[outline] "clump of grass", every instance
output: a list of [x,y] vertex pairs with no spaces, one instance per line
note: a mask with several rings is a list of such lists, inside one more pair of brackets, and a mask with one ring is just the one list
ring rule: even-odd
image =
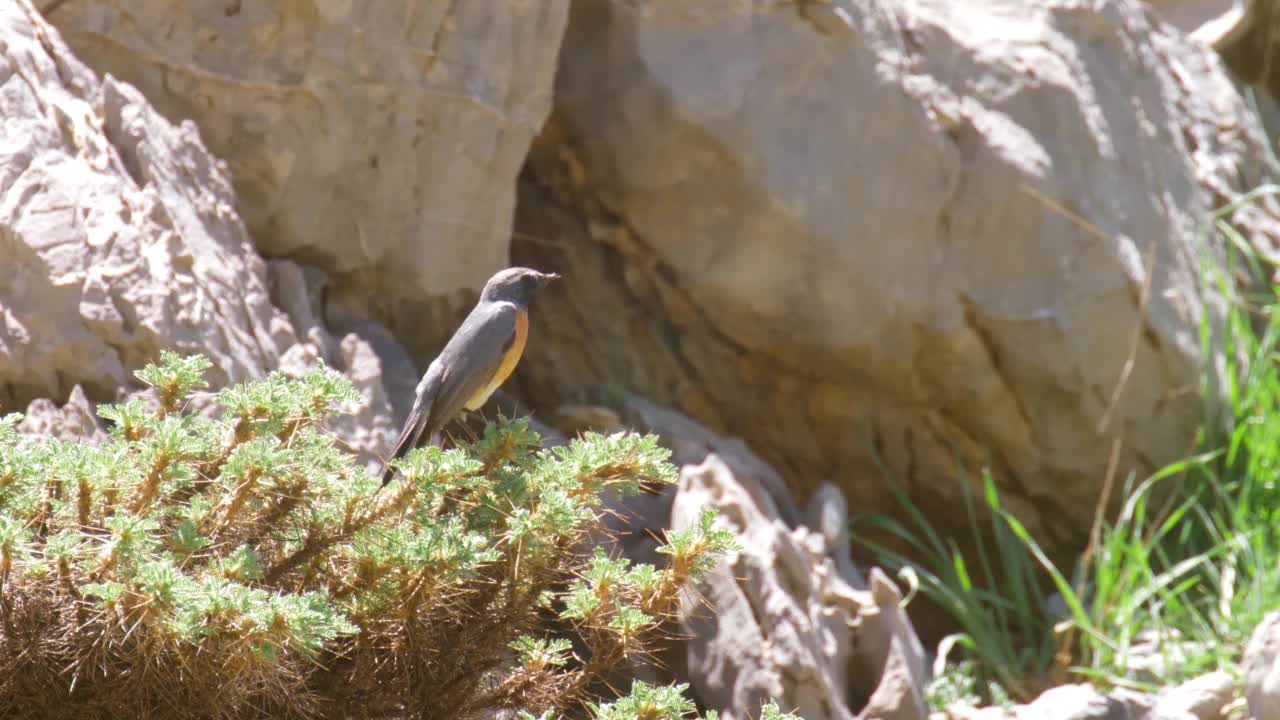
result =
[[187,396],[201,386],[208,360],[170,355],[137,374],[154,388],[154,402],[135,399],[99,411],[111,424],[110,440],[98,447],[55,441],[20,446],[13,414],[0,422],[0,715],[7,717],[385,717],[464,718],[507,708],[550,716],[589,699],[592,682],[622,662],[645,657],[651,640],[676,610],[681,589],[734,541],[707,512],[695,528],[667,538],[665,566],[635,565],[582,549],[582,540],[598,528],[599,495],[606,487],[635,493],[641,483],[670,483],[676,474],[653,436],[587,434],[566,446],[544,451],[524,420],[489,424],[479,441],[455,449],[417,449],[399,463],[405,477],[382,491],[324,429],[324,420],[359,397],[340,374],[321,367],[297,381],[278,374],[217,393],[224,415],[216,421],[183,412]]
[[[1022,524],[1001,506],[993,478],[984,474],[984,505],[977,513],[968,491],[965,496],[977,556],[966,558],[952,538],[942,538],[903,492],[894,489],[914,528],[883,516],[869,519],[907,544],[911,558],[861,537],[891,568],[914,567],[923,593],[952,615],[962,630],[942,642],[943,655],[956,648],[958,664],[943,674],[935,696],[940,700],[1028,700],[1046,686],[1077,678],[1100,685],[1156,689],[1220,668],[1238,676],[1241,652],[1253,627],[1280,599],[1280,285],[1261,293],[1237,293],[1235,259],[1244,259],[1244,273],[1256,279],[1269,276],[1263,263],[1231,225],[1220,218],[1216,226],[1229,250],[1225,270],[1207,269],[1205,277],[1220,297],[1236,298],[1221,327],[1212,327],[1207,311],[1201,325],[1202,357],[1222,359],[1222,368],[1207,362],[1200,381],[1206,416],[1196,439],[1197,452],[1140,481],[1131,475],[1123,484],[1121,509],[1113,518],[1098,514],[1090,544],[1072,569],[1057,568]],[[1050,591],[1055,591],[1063,612],[1050,612]],[[1279,191],[1268,185],[1240,201]]]
[[[961,649],[970,660],[966,666],[973,673],[970,682],[938,672],[942,682],[957,691],[990,702],[1006,694],[1017,700],[1031,699],[1046,686],[1054,658],[1054,635],[1042,593],[1038,591],[1041,576],[1035,558],[1020,541],[1001,508],[994,482],[989,473],[984,475],[984,504],[980,510],[965,482],[964,502],[976,552],[976,564],[968,562],[954,538],[943,538],[903,491],[890,483],[890,489],[914,525],[914,529],[882,514],[863,518],[906,544],[909,554],[898,552],[862,534],[857,537],[894,571],[911,567],[918,579],[920,592],[952,616],[963,631],[944,640],[944,656],[953,647]],[[938,692],[951,693],[939,685]]]

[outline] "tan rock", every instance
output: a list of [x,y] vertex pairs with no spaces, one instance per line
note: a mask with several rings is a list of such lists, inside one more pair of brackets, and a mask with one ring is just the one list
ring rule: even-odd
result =
[[62,3],[49,15],[82,59],[101,72],[109,72],[136,85],[169,117],[195,119],[211,149],[229,162],[246,222],[264,253],[302,257],[338,274],[360,274],[363,285],[389,302],[397,295],[434,296],[466,287],[479,288],[493,270],[506,263],[516,177],[533,136],[550,110],[550,91],[568,0],[506,4],[500,13],[487,3],[352,1],[335,2],[188,2],[184,0],[110,0]]
[[[688,527],[703,509],[715,509],[722,523],[736,532],[741,549],[727,554],[686,599],[681,613],[681,625],[688,634],[687,678],[700,702],[730,718],[754,717],[761,703],[769,698],[807,720],[856,717],[848,702],[860,690],[872,687],[871,700],[857,717],[902,720],[925,720],[928,715],[922,692],[930,677],[922,646],[901,604],[903,595],[883,573],[873,568],[869,588],[857,571],[843,572],[839,556],[848,550],[826,532],[802,526],[789,528],[769,495],[748,472],[741,473],[714,452],[698,465],[684,465],[672,508],[671,527],[678,530]],[[827,501],[824,512],[830,516],[839,513],[839,503]]]
[[238,215],[226,167],[208,153],[192,123],[172,124],[159,115],[134,88],[110,77],[101,80],[75,57],[28,0],[0,2],[0,114],[4,128],[0,145],[0,337],[0,409],[18,410],[35,397],[63,398],[78,384],[94,399],[113,398],[119,388],[133,382],[131,371],[157,358],[160,348],[204,353],[215,363],[208,377],[216,385],[264,374],[297,339],[285,316],[270,304],[263,262],[254,251]]
[[1245,17],[1247,6],[1261,4],[1250,0],[1147,0],[1152,7],[1167,21],[1196,40],[1209,45],[1214,45],[1238,30]]
[[30,442],[41,442],[51,438],[66,441],[77,441],[97,444],[107,439],[101,420],[96,416],[96,409],[78,384],[73,388],[67,401],[60,407],[50,399],[42,398],[33,400],[23,412],[23,417],[17,426],[18,431]]
[[1190,680],[1162,692],[1155,703],[1151,720],[1173,720],[1179,717],[1195,718],[1193,720],[1219,720],[1228,716],[1226,709],[1233,701],[1236,695],[1236,683],[1234,678],[1225,671],[1215,671]]
[[[566,275],[563,289],[545,298],[537,336],[555,339],[532,348],[521,386],[538,398],[566,397],[595,382],[617,382],[696,417],[717,432],[742,438],[780,472],[801,500],[823,482],[834,482],[859,511],[894,510],[884,480],[901,482],[944,534],[964,535],[957,461],[975,471],[990,464],[1008,502],[1040,541],[1055,553],[1079,547],[1091,522],[1113,439],[1123,437],[1120,472],[1144,474],[1185,453],[1201,414],[1195,390],[1200,364],[1197,330],[1203,302],[1216,318],[1223,304],[1198,281],[1200,259],[1223,253],[1223,243],[1200,236],[1209,209],[1241,196],[1264,178],[1261,136],[1239,93],[1209,47],[1187,39],[1137,0],[1082,5],[1071,1],[834,3],[849,12],[856,31],[845,39],[821,33],[788,7],[656,0],[637,13],[618,3],[574,3],[557,81],[556,119],[536,148],[520,209],[516,258],[547,264]],[[1232,218],[1252,246],[1271,256],[1280,231],[1274,202],[1240,208]]]

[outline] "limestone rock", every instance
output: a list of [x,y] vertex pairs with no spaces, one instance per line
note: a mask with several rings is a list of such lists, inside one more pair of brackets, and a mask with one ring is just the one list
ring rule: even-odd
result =
[[107,0],[61,3],[49,16],[89,65],[134,83],[170,118],[193,118],[212,149],[230,163],[244,217],[264,253],[304,258],[334,273],[360,275],[383,302],[400,295],[434,295],[480,284],[507,259],[515,180],[532,138],[549,112],[557,52],[566,19],[568,0],[510,3],[497,13],[489,3],[350,1],[344,2]]
[[1249,713],[1253,720],[1280,720],[1280,611],[1273,611],[1264,617],[1252,634],[1245,651],[1242,667],[1245,677],[1245,692]]
[[[622,384],[698,419],[715,432],[742,438],[784,476],[801,500],[823,482],[834,482],[860,511],[897,509],[882,487],[885,474],[904,484],[941,533],[964,536],[956,464],[993,467],[1006,503],[1053,554],[1077,549],[1088,531],[1112,441],[1123,434],[1120,474],[1146,473],[1183,454],[1199,420],[1197,329],[1203,300],[1215,318],[1223,305],[1197,278],[1202,250],[1223,253],[1223,243],[1200,235],[1208,211],[1251,190],[1264,176],[1260,134],[1239,94],[1212,50],[1183,36],[1139,2],[841,2],[856,30],[844,38],[822,33],[778,4],[652,0],[639,13],[625,3],[581,1],[573,5],[557,79],[556,111],[532,158],[512,254],[565,274],[563,287],[544,298],[521,387],[536,398],[566,397],[605,381]],[[1252,246],[1272,257],[1280,229],[1272,200],[1239,209],[1232,219]]]
[[1261,4],[1253,0],[1148,0],[1149,4],[1167,21],[1194,39],[1209,45],[1214,45],[1239,30],[1246,14],[1246,6]]
[[333,417],[328,424],[336,438],[347,448],[355,452],[359,463],[372,473],[391,450],[412,404],[418,373],[405,351],[382,325],[372,321],[362,321],[349,326],[345,335],[338,340],[323,316],[323,296],[328,280],[323,272],[285,260],[275,260],[270,263],[272,298],[286,313],[292,325],[305,340],[292,347],[281,359],[280,370],[295,377],[304,375],[318,363],[324,363],[347,376],[361,396],[361,402],[351,412]]
[[235,200],[226,170],[205,148],[193,123],[171,124],[154,110],[136,89],[109,76],[102,80],[76,59],[28,0],[8,0],[0,5],[0,266],[0,410],[17,410],[36,397],[65,397],[78,384],[91,399],[111,399],[133,380],[131,371],[157,358],[160,349],[205,353],[217,366],[207,376],[215,386],[265,374],[297,340],[287,320],[270,302],[263,264],[235,210]]
[[902,596],[881,572],[873,570],[871,587],[855,587],[838,571],[823,534],[804,527],[789,529],[767,494],[749,476],[739,477],[713,452],[699,465],[684,465],[672,510],[672,529],[688,528],[703,508],[712,508],[738,535],[741,549],[721,559],[682,606],[681,625],[688,634],[688,680],[700,702],[730,718],[754,717],[761,703],[769,698],[807,720],[856,717],[847,705],[858,684],[875,689],[862,717],[922,720],[927,717],[922,690],[928,678],[922,647],[900,604]]
[[1183,718],[1198,720],[1218,720],[1227,716],[1223,709],[1231,703],[1235,694],[1235,681],[1227,672],[1215,671],[1193,679],[1161,692],[1152,711],[1151,720],[1177,720]]
[[1017,708],[1014,715],[1018,720],[1138,720],[1131,716],[1126,704],[1103,694],[1088,684],[1069,684],[1051,688],[1043,693],[1031,703]]
[[858,616],[853,623],[857,634],[856,649],[862,664],[858,677],[878,676],[879,680],[868,702],[859,715],[860,720],[923,720],[928,714],[922,693],[930,679],[930,671],[923,648],[902,605],[903,597],[900,591],[879,568],[873,568],[870,574],[870,594],[873,602],[860,608]]
[[[777,472],[748,448],[740,439],[722,437],[679,412],[633,393],[622,392],[617,399],[620,404],[618,414],[624,427],[643,433],[654,433],[664,446],[672,450],[671,462],[677,467],[700,465],[712,454],[717,455],[758,506],[770,508],[788,528],[800,525],[801,516],[784,482]],[[643,494],[625,499],[608,490],[602,498],[606,513],[603,526],[615,538],[618,545],[633,562],[661,563],[664,557],[657,554],[658,541],[653,533],[670,527],[673,502],[677,494],[677,488],[669,486],[654,494]],[[852,569],[851,582],[863,583],[848,557],[848,538],[844,537],[837,561],[842,572]],[[835,520],[828,520],[828,525],[840,523],[847,518],[837,514]],[[833,507],[838,514],[841,510],[842,495]],[[829,527],[819,532],[831,532]]]
[[59,407],[51,399],[41,398],[33,400],[23,412],[23,418],[16,426],[19,432],[33,442],[39,442],[51,438],[67,441],[78,441],[96,444],[104,441],[107,437],[93,404],[87,398],[82,388],[77,384],[72,390],[66,403]]

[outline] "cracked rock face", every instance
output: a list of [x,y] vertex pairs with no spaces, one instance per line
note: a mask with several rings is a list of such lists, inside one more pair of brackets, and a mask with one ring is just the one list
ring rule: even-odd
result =
[[[130,374],[166,349],[207,355],[215,365],[204,375],[213,389],[264,376],[277,369],[300,375],[320,360],[346,374],[365,399],[355,414],[333,419],[334,432],[369,466],[391,446],[406,412],[418,372],[384,327],[369,321],[348,322],[335,337],[322,317],[316,275],[285,259],[266,264],[255,251],[238,213],[227,168],[206,150],[193,123],[172,124],[155,111],[136,89],[109,76],[101,80],[76,58],[27,0],[0,2],[0,264],[0,411],[25,410],[24,434],[93,440],[102,437],[92,401],[117,400],[140,385]],[[212,411],[209,395],[192,399],[195,408]]]
[[[872,569],[870,583],[840,557],[848,550],[805,525],[789,529],[776,505],[754,476],[752,465],[764,465],[743,449],[728,455],[708,454],[700,465],[683,465],[671,512],[671,527],[677,531],[693,526],[703,508],[713,508],[722,522],[737,534],[741,549],[726,554],[682,604],[681,625],[688,634],[688,678],[699,701],[729,718],[755,718],[762,703],[770,699],[807,720],[853,720],[859,718],[889,720],[924,720],[928,715],[922,692],[929,678],[924,652],[904,608],[900,591],[877,567]],[[843,514],[841,503],[828,502],[810,512]],[[869,692],[871,697],[857,716],[850,704]]]
[[101,80],[74,57],[27,0],[8,0],[0,10],[0,265],[0,411],[22,410],[33,397],[65,398],[78,383],[92,399],[111,399],[132,380],[131,371],[156,358],[160,349],[205,353],[216,364],[207,377],[215,386],[266,374],[297,339],[286,317],[270,303],[264,267],[233,207],[235,202],[226,168],[205,150],[193,123],[171,124],[152,109],[137,90],[108,76]]
[[[574,2],[561,56],[555,113],[535,152],[522,194],[514,256],[564,272],[564,286],[543,298],[541,343],[521,380],[531,395],[573,397],[598,381],[625,384],[747,442],[784,474],[802,498],[825,480],[836,483],[858,510],[893,510],[877,458],[944,531],[959,531],[957,458],[972,470],[990,464],[1009,504],[1043,543],[1061,552],[1081,542],[1091,519],[1113,439],[1123,438],[1119,472],[1148,472],[1185,452],[1199,416],[1197,331],[1203,301],[1220,310],[1198,283],[1200,257],[1223,249],[1198,233],[1209,210],[1253,188],[1262,178],[1260,137],[1243,102],[1212,50],[1181,35],[1140,2],[914,2],[837,3],[854,32],[830,33],[781,5],[653,0],[641,12],[624,3]],[[1231,217],[1253,247],[1269,254],[1278,235],[1275,206],[1254,205]]]
[[169,117],[195,119],[211,149],[230,163],[245,220],[264,253],[302,259],[336,273],[356,275],[356,284],[382,295],[433,296],[468,287],[478,289],[493,271],[506,263],[516,178],[532,138],[550,110],[550,89],[569,0],[509,3],[500,14],[486,3],[362,1],[336,2],[137,0],[62,3],[50,16],[85,63],[135,84]]

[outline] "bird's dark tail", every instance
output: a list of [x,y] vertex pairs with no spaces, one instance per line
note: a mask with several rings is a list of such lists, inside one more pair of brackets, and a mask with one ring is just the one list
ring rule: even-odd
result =
[[440,447],[440,440],[434,436],[437,432],[433,431],[429,434],[424,430],[421,437],[422,443],[415,445],[409,445],[399,449],[393,457],[385,461],[383,465],[382,487],[385,487],[395,475],[396,470],[391,463],[405,456],[408,452],[416,447],[429,446]]
[[384,487],[389,483],[394,476],[395,472],[395,468],[391,464],[391,460],[383,462],[384,471],[382,479],[381,486]]

